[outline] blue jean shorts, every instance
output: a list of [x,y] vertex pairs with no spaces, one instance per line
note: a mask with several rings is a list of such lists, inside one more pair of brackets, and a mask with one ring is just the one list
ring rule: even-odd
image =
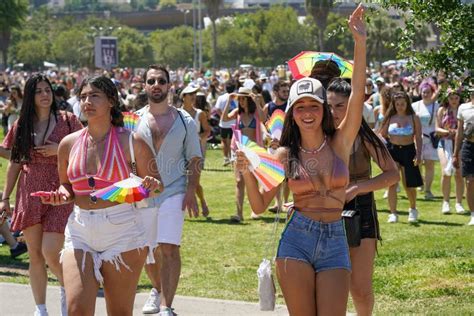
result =
[[345,269],[351,272],[351,267],[349,251],[344,225],[342,220],[329,223],[325,223],[313,220],[304,216],[299,211],[293,211],[283,232],[280,241],[277,253],[277,259],[288,259],[301,261],[307,263],[312,266],[316,273],[327,270],[340,269]]

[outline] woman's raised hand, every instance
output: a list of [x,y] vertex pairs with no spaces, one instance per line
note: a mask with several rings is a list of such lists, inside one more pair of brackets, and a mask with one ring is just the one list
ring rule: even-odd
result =
[[349,19],[348,24],[349,22],[349,28],[353,36],[355,41],[365,41],[367,37],[366,27],[364,17],[364,13],[365,11],[361,3],[358,6],[350,16]]

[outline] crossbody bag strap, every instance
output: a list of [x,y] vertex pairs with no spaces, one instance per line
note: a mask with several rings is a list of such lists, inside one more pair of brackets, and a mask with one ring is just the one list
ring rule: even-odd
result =
[[137,175],[136,161],[135,158],[133,143],[133,132],[130,132],[129,139],[129,147],[131,158],[131,165],[133,174]]

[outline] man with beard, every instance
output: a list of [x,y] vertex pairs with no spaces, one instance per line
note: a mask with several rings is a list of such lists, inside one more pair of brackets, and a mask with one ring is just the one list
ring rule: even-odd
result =
[[146,314],[158,313],[162,316],[170,316],[174,315],[171,308],[180,276],[181,262],[179,249],[184,221],[184,212],[187,208],[190,217],[198,217],[198,209],[195,194],[200,172],[202,155],[195,123],[192,117],[184,111],[177,109],[168,103],[168,94],[170,87],[170,77],[166,68],[158,65],[150,65],[144,75],[145,88],[148,98],[149,104],[142,109],[136,112],[141,118],[137,127],[137,131],[148,143],[155,155],[156,163],[165,190],[153,201],[156,208],[142,209],[144,224],[149,226],[147,231],[150,249],[154,249],[158,245],[145,268],[153,286],[149,297],[142,310]]
[[287,106],[287,102],[289,95],[289,84],[284,81],[278,81],[273,87],[273,91],[275,96],[274,100],[266,104],[263,111],[268,120],[271,116],[275,110],[279,109],[285,112]]

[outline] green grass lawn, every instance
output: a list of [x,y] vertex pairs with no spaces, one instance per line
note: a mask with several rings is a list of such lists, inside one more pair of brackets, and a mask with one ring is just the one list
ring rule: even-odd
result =
[[[419,224],[413,225],[407,223],[408,202],[403,191],[399,196],[400,222],[396,224],[386,224],[388,213],[386,200],[382,199],[383,190],[376,193],[383,243],[379,244],[374,279],[376,297],[375,314],[471,314],[474,310],[474,240],[473,227],[465,226],[469,219],[469,215],[440,215],[441,203],[439,181],[434,182],[433,191],[437,198],[434,202],[418,198]],[[250,208],[247,201],[245,205],[246,219],[243,224],[230,224],[229,217],[235,213],[234,183],[233,174],[230,169],[221,167],[221,150],[208,150],[206,168],[215,171],[203,171],[202,182],[211,212],[211,219],[186,219],[182,247],[183,265],[178,294],[235,300],[258,301],[256,269],[264,256],[273,255],[275,251],[269,242],[274,220],[274,214],[265,214],[261,220],[249,220]],[[0,248],[0,282],[28,283],[27,270],[28,255],[23,255],[17,260],[10,260],[7,246]],[[144,273],[139,284],[140,291],[145,291],[151,287]],[[0,172],[0,181],[3,187],[6,164],[4,160]],[[439,179],[439,166],[437,166],[435,179]],[[284,302],[279,291],[279,304]],[[284,224],[278,226],[280,233]]]

